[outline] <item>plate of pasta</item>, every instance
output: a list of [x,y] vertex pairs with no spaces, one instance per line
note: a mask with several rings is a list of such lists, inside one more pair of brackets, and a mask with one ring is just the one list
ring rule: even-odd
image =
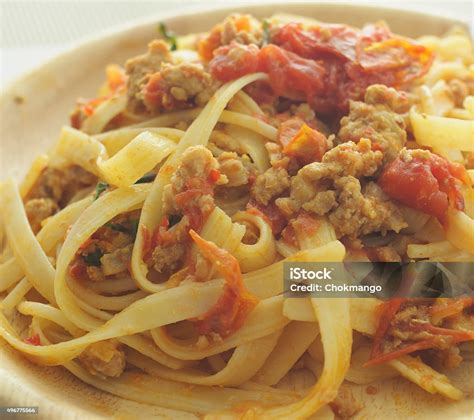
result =
[[39,405],[41,414],[50,418],[84,417],[301,419],[306,418],[469,418],[474,404],[474,294],[451,297],[287,297],[283,280],[284,265],[291,263],[459,263],[461,281],[473,286],[474,236],[474,55],[471,36],[462,22],[408,12],[358,6],[310,5],[258,6],[151,20],[83,44],[19,80],[2,95],[2,166],[0,189],[0,352],[2,357],[0,399],[8,405]]

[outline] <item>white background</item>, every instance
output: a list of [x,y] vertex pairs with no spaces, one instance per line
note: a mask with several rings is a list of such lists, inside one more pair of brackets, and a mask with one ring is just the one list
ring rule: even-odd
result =
[[[145,17],[162,13],[175,13],[192,8],[223,7],[233,5],[272,2],[271,0],[246,1],[234,0],[186,0],[122,1],[77,1],[47,1],[43,0],[29,1],[8,1],[0,0],[0,90],[12,80],[80,40],[110,29],[115,26]],[[367,1],[333,0],[339,3],[356,3],[386,6],[393,8],[397,7],[450,16],[466,21],[473,26],[473,0],[422,1],[400,0],[396,1],[378,0]],[[301,0],[296,1],[300,3],[306,2]]]

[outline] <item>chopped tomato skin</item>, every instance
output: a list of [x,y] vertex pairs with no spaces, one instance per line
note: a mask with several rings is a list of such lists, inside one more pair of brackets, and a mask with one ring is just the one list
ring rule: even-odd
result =
[[197,49],[200,56],[202,58],[206,61],[210,61],[213,57],[214,50],[218,48],[221,44],[221,30],[220,26],[213,28],[209,36],[203,38],[198,42]]
[[173,243],[174,237],[171,232],[168,231],[169,224],[169,220],[167,217],[163,217],[162,221],[161,221],[152,234],[145,226],[142,226],[143,246],[142,248],[143,260],[146,261],[150,258],[152,253],[156,246],[161,245],[168,245]]
[[196,326],[200,334],[218,333],[221,337],[226,337],[239,329],[243,324],[248,315],[258,302],[257,298],[248,292],[244,285],[239,264],[237,260],[227,251],[218,247],[212,242],[205,240],[194,231],[190,229],[190,234],[192,238],[205,258],[214,263],[218,271],[225,278],[225,284],[223,292],[216,303],[196,322]]
[[119,91],[125,89],[127,80],[124,70],[120,67],[116,65],[109,65],[106,69],[106,80],[105,89],[102,87],[98,97],[89,100],[83,99],[79,99],[77,102],[77,108],[70,114],[70,123],[73,128],[80,129],[84,119],[94,114],[97,107],[113,96]]
[[86,265],[82,259],[78,259],[70,266],[69,270],[69,274],[74,278],[80,280],[86,278],[87,278],[87,269]]
[[[463,309],[468,307],[474,305],[474,298],[461,298],[454,301],[450,301],[446,304],[436,304],[431,307],[429,312],[432,318],[437,321],[447,318],[451,317],[460,313]],[[438,322],[434,322],[435,324]]]
[[292,225],[296,233],[304,234],[308,236],[315,235],[321,226],[321,222],[306,212],[304,211],[300,211],[297,217],[292,220]]
[[28,344],[35,346],[41,346],[41,343],[39,334],[36,334],[32,336],[25,339],[24,341],[27,345]]
[[369,361],[364,364],[364,367],[372,366],[387,362],[398,358],[403,355],[412,353],[416,351],[428,349],[434,346],[436,340],[432,339],[426,339],[412,344],[407,346],[385,354],[379,354],[376,356],[372,357]]
[[236,79],[245,75],[259,71],[259,49],[255,44],[247,45],[243,45],[232,43],[229,45],[221,47],[216,50],[214,57],[210,63],[210,69],[213,77],[224,82]]
[[204,212],[198,201],[201,196],[208,195],[214,195],[213,186],[215,182],[210,179],[216,176],[214,172],[211,171],[208,176],[208,179],[204,179],[197,177],[189,178],[186,182],[186,186],[185,190],[175,195],[176,204],[189,219],[191,229],[199,231],[202,227],[208,215],[213,208],[209,208]]
[[[269,83],[275,95],[297,100],[306,100],[316,112],[326,115],[347,113],[349,101],[362,99],[367,87],[377,83],[399,88],[404,88],[409,83],[425,74],[431,66],[434,56],[431,50],[408,39],[393,35],[385,25],[369,25],[360,30],[343,25],[335,25],[321,24],[306,28],[301,24],[291,23],[281,27],[272,34],[271,44],[266,45],[259,50],[256,46],[228,46],[214,50],[214,57],[210,63],[211,73],[219,80],[228,81],[252,72],[261,71],[269,74]],[[256,93],[261,95],[259,89]]]
[[299,117],[287,119],[280,124],[278,135],[278,141],[283,147],[283,153],[288,156],[296,158],[299,164],[302,166],[315,161],[320,161],[327,150],[327,139],[322,133],[310,127]]
[[265,205],[259,203],[252,199],[251,199],[247,205],[247,212],[263,217],[272,228],[272,232],[276,235],[282,232],[282,231],[288,223],[287,219],[273,201]]
[[455,166],[446,159],[434,154],[430,154],[429,160],[415,156],[407,161],[399,157],[387,166],[379,179],[379,183],[386,194],[408,206],[434,216],[444,224],[446,220],[446,214],[449,204],[459,210],[463,210],[464,203],[460,187],[462,171],[457,165]]
[[294,53],[285,50],[275,45],[270,44],[262,48],[260,52],[260,57],[259,70],[269,74],[270,84],[276,95],[287,97],[293,99],[305,99],[309,102],[324,89],[324,81],[326,73],[325,69],[321,65],[314,61],[303,58]]
[[355,48],[358,38],[358,34],[356,30],[345,25],[335,25],[331,24],[314,26],[305,30],[302,24],[296,23],[290,23],[285,25],[272,37],[272,41],[276,44],[303,57],[316,60],[329,55],[333,55],[348,60],[355,61]]
[[283,153],[291,157],[295,157],[300,165],[306,165],[312,162],[320,161],[327,150],[327,139],[323,134],[311,128],[308,125],[304,124],[290,142],[283,149]]
[[401,304],[406,300],[398,297],[387,301],[382,304],[378,309],[378,326],[374,336],[371,357],[372,358],[378,357],[382,351],[382,341],[387,332],[388,329],[393,318],[400,308]]
[[[409,303],[411,299],[401,298],[396,298],[385,302],[380,306],[379,313],[379,322],[373,340],[373,345],[370,360],[363,366],[370,366],[384,363],[397,358],[403,355],[413,353],[413,352],[438,347],[440,338],[445,337],[443,340],[448,340],[448,344],[454,344],[474,340],[474,331],[470,331],[450,328],[446,328],[433,325],[436,319],[439,321],[436,317],[436,312],[439,312],[439,305],[436,304],[428,307],[426,312],[431,315],[428,321],[418,322],[410,322],[405,328],[413,332],[426,332],[428,337],[384,353],[382,348],[390,327],[394,327],[393,323],[395,316],[403,304]],[[449,312],[447,316],[459,315],[465,309],[474,305],[474,299],[470,298],[460,298],[455,300],[442,308],[449,308]]]
[[288,224],[283,230],[281,233],[281,239],[289,245],[298,248],[299,245],[296,237],[296,233],[294,228],[292,224]]
[[208,181],[213,184],[215,184],[219,179],[221,174],[220,173],[217,169],[211,169],[209,174]]
[[[172,109],[175,105],[175,101],[172,96],[167,95],[168,92],[162,80],[161,73],[157,72],[152,75],[149,79],[143,90],[143,100],[148,109],[160,110],[162,108],[167,109],[165,110]],[[166,94],[166,100],[162,100]]]
[[296,217],[292,219],[288,225],[284,229],[281,234],[282,239],[288,244],[297,248],[299,247],[297,236],[301,235],[310,236],[315,235],[320,227],[321,222],[317,220],[305,211],[300,211]]
[[298,133],[305,122],[299,117],[293,117],[295,118],[290,118],[282,122],[280,125],[278,133],[278,141],[284,148],[287,147],[294,138]]

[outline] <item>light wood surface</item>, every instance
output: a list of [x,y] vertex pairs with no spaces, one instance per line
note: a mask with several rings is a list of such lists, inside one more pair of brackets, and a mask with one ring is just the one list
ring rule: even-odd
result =
[[[172,17],[155,16],[138,25],[83,44],[45,64],[16,82],[7,89],[0,100],[0,180],[12,176],[19,181],[35,156],[51,147],[56,140],[61,126],[68,122],[68,117],[77,97],[93,97],[96,89],[103,77],[103,69],[109,63],[123,63],[126,58],[145,50],[147,44],[156,34],[156,22],[163,20],[175,31],[182,34],[203,31],[230,13],[229,9]],[[50,368],[36,367],[0,340],[0,405],[40,406],[39,418],[58,419],[90,419],[106,417],[135,418],[161,417],[177,418],[176,413],[121,399],[94,389],[80,382],[60,367]],[[354,387],[355,394],[364,400],[366,406],[358,418],[468,418],[472,414],[474,390],[473,372],[474,366],[473,362],[464,364],[462,368],[452,373],[453,381],[460,384],[470,397],[459,403],[449,403],[439,396],[432,396],[401,379],[388,381],[381,386],[377,395],[369,396],[364,387]],[[451,27],[454,22],[445,18],[387,9],[344,5],[267,5],[243,7],[240,11],[252,13],[258,17],[265,17],[277,12],[285,12],[318,18],[324,21],[361,25],[367,22],[383,19],[389,23],[393,31],[415,37],[424,34],[441,34]]]

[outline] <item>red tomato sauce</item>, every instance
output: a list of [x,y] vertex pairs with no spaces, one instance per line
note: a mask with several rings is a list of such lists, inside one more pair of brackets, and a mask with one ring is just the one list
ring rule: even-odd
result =
[[440,156],[430,153],[428,160],[414,155],[410,160],[405,160],[399,157],[386,166],[379,180],[379,184],[387,195],[410,207],[434,216],[444,224],[449,204],[459,210],[463,210],[464,203],[460,187],[461,181],[465,182],[465,168],[461,165],[452,163]]
[[385,25],[367,25],[361,30],[342,25],[323,24],[306,28],[302,24],[292,23],[283,26],[273,33],[271,43],[259,49],[256,45],[245,46],[233,44],[214,50],[210,66],[211,73],[217,80],[228,81],[259,70],[269,75],[269,84],[276,95],[296,100],[305,100],[320,114],[327,115],[335,112],[341,114],[347,112],[349,100],[360,100],[369,85],[377,83],[399,88],[403,88],[427,72],[433,60],[432,51],[408,39],[392,34]]

